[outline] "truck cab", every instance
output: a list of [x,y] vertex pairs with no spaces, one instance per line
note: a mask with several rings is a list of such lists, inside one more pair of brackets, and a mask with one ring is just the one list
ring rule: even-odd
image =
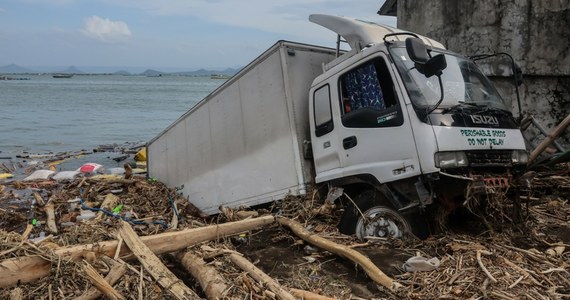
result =
[[345,189],[351,197],[351,203],[345,211],[340,226],[342,232],[359,236],[398,237],[410,232],[424,238],[428,231],[423,213],[434,203],[445,212],[478,202],[478,195],[486,195],[508,187],[514,178],[524,171],[528,158],[523,137],[515,119],[491,82],[470,59],[447,50],[436,41],[390,27],[348,18],[324,15],[311,15],[310,20],[334,31],[350,45],[351,49],[323,67],[324,72],[312,82],[309,98],[310,135],[315,174],[315,182]]

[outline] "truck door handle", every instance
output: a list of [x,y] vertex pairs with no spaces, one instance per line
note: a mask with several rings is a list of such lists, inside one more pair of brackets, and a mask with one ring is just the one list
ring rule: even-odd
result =
[[356,136],[349,136],[351,137],[344,138],[343,141],[343,148],[346,150],[355,147],[357,144],[357,140]]

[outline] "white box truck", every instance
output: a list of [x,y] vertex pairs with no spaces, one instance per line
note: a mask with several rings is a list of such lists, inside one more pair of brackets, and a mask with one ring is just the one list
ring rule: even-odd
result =
[[[217,213],[220,206],[251,206],[281,199],[288,195],[304,195],[312,184],[343,188],[354,201],[346,208],[339,226],[342,232],[359,236],[400,237],[408,231],[424,237],[427,230],[421,212],[433,204],[450,211],[471,201],[474,196],[506,186],[524,170],[528,158],[523,138],[516,121],[493,86],[471,60],[447,50],[436,41],[386,26],[344,17],[311,14],[310,20],[334,31],[339,35],[336,49],[283,41],[278,42],[188,111],[147,144],[149,175],[172,187],[179,187],[192,203],[209,215]],[[340,36],[350,45],[351,51],[340,51]]]

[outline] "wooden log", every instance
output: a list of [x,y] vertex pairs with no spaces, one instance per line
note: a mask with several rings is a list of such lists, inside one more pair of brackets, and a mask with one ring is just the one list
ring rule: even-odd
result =
[[284,217],[278,217],[277,219],[278,223],[288,227],[298,236],[304,240],[318,247],[326,250],[332,253],[348,259],[361,266],[368,276],[377,283],[395,292],[402,285],[396,282],[381,271],[369,258],[353,249],[343,245],[333,242],[307,231],[300,223]]
[[50,232],[51,232],[57,235],[58,231],[55,219],[55,211],[53,202],[49,201],[45,206],[44,208],[47,216],[47,226]]
[[[189,229],[175,232],[168,232],[160,234],[142,237],[141,240],[156,254],[160,254],[179,251],[195,244],[228,236],[255,229],[270,224],[274,222],[274,216],[265,216],[257,218],[249,219],[221,224]],[[24,283],[34,281],[50,274],[50,262],[39,256],[28,256],[8,259],[0,262],[0,270],[2,270],[2,276],[0,276],[0,288],[13,286],[19,282]],[[117,250],[118,240],[82,245],[71,246],[59,248],[53,251],[57,255],[75,261],[80,260],[89,253],[93,253],[110,257],[114,257]],[[134,258],[130,250],[124,244],[120,249],[120,255],[126,260]]]
[[333,298],[314,293],[309,291],[292,288],[290,288],[291,293],[296,297],[299,298],[306,300],[336,300],[336,298]]
[[488,270],[485,266],[482,261],[481,254],[483,253],[487,255],[491,255],[491,252],[481,250],[477,250],[476,253],[476,257],[478,264],[483,271],[487,276],[493,283],[497,283],[497,281]]
[[43,206],[45,205],[45,201],[44,200],[38,192],[33,192],[33,194],[32,194],[34,198],[39,206]]
[[10,300],[22,300],[24,299],[23,294],[23,290],[19,287],[17,287],[10,291]]
[[119,299],[124,300],[125,298],[110,285],[89,263],[85,262],[83,268],[85,272],[94,286],[102,293],[107,297],[114,300]]
[[289,292],[282,288],[280,284],[271,277],[258,268],[250,262],[245,258],[235,253],[233,253],[228,256],[232,262],[246,272],[253,278],[264,286],[266,286],[271,292],[275,293],[278,299],[296,300]]
[[[106,209],[104,210],[110,211],[112,210],[119,200],[119,198],[113,194],[109,193],[105,196],[105,198],[103,202],[100,207],[102,209]],[[100,221],[103,217],[105,213],[102,211],[98,211],[95,218],[95,221]]]
[[10,249],[0,252],[0,257],[6,256],[5,255],[17,250],[21,247],[28,238],[33,228],[33,225],[31,224],[27,224],[27,226],[25,230],[22,234],[20,239],[20,243]]
[[201,258],[189,252],[178,252],[175,256],[190,274],[197,280],[208,299],[223,299],[225,292],[229,289],[225,279],[216,271],[216,269],[210,266]]
[[[117,263],[112,266],[109,272],[104,279],[108,284],[112,286],[125,274],[127,269],[127,265],[123,263]],[[92,287],[86,291],[80,296],[75,300],[95,300],[104,295],[96,287]]]
[[132,228],[129,223],[121,220],[121,228],[119,229],[119,233],[138,260],[145,268],[148,272],[163,288],[168,290],[178,299],[200,299],[200,297],[192,290],[188,287],[171,272],[152,251],[150,248],[145,245]]
[[239,211],[235,213],[235,215],[238,219],[242,220],[244,219],[258,217],[258,212],[256,211]]
[[570,125],[570,114],[555,128],[554,128],[552,132],[533,150],[529,158],[529,163],[533,161],[561,134],[563,133],[566,128]]

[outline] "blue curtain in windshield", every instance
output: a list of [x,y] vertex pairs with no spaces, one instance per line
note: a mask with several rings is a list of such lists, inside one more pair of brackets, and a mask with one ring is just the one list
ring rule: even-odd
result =
[[353,71],[347,74],[345,78],[345,84],[348,98],[352,110],[354,110],[365,107],[370,107],[378,109],[384,109],[385,107],[382,93],[375,66],[372,64],[368,64]]

